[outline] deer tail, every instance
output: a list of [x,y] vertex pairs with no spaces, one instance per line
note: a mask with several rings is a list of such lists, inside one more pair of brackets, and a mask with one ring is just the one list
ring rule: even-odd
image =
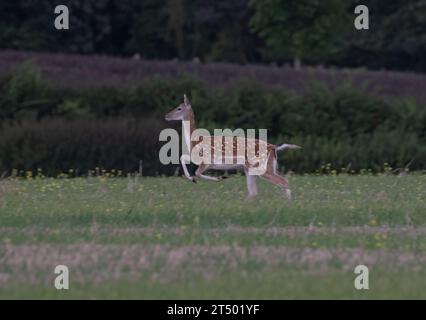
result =
[[287,149],[300,149],[303,147],[293,144],[289,144],[283,143],[285,144],[276,145],[276,149],[274,150],[279,151],[281,151]]

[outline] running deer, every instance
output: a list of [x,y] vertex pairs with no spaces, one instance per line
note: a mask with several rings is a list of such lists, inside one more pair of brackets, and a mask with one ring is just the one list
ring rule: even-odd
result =
[[[277,152],[287,149],[300,149],[300,146],[292,144],[285,144],[276,145],[270,144],[262,140],[245,138],[234,137],[230,139],[220,136],[206,137],[193,141],[192,136],[196,128],[194,113],[191,104],[185,94],[184,97],[184,102],[165,115],[165,120],[170,121],[178,120],[182,121],[183,131],[183,137],[187,149],[190,153],[195,148],[209,154],[204,156],[212,156],[220,153],[224,156],[219,164],[217,161],[205,162],[200,163],[194,175],[198,178],[213,181],[220,181],[227,177],[224,176],[216,177],[203,174],[209,169],[224,170],[237,169],[245,172],[249,198],[255,197],[257,193],[256,177],[258,176],[280,187],[285,193],[290,201],[291,199],[291,193],[288,180],[277,172],[278,165],[277,156]],[[186,164],[185,158],[182,154],[180,161],[184,171],[185,176],[192,182],[196,182],[195,178],[189,174]],[[260,174],[250,174],[250,170],[257,165],[258,167],[260,162],[264,169]],[[254,154],[249,154],[246,147],[251,144],[255,149]],[[255,154],[258,163],[253,165],[254,161],[250,161]],[[228,147],[232,147],[230,156],[226,151]],[[242,149],[239,147],[243,147],[244,153],[237,151]],[[231,156],[231,163],[228,161]]]

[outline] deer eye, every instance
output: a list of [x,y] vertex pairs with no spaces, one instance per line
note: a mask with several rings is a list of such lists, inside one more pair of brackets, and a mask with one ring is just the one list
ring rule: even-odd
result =
[[179,107],[176,109],[180,111],[180,110],[183,108]]

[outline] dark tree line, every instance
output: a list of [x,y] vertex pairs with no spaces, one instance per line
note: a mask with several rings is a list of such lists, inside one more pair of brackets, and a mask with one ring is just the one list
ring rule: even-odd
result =
[[[299,60],[308,64],[327,64],[422,71],[426,71],[426,0],[371,0],[361,1],[370,8],[370,31],[356,31],[353,26],[354,7],[362,2],[358,0],[232,0],[42,0],[0,1],[0,48],[91,54],[109,54],[123,56],[139,55],[144,58],[191,60],[197,58],[203,61],[227,61],[240,63],[259,62],[271,62],[284,63]],[[70,12],[70,30],[58,31],[54,28],[54,7],[59,4],[68,5]]]

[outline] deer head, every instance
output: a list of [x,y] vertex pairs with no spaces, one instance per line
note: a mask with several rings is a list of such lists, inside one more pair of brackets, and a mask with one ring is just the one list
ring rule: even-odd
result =
[[192,115],[193,117],[193,111],[190,103],[186,95],[184,95],[184,102],[182,103],[172,110],[165,115],[165,120],[169,121],[178,120],[182,121],[184,120],[188,120]]

